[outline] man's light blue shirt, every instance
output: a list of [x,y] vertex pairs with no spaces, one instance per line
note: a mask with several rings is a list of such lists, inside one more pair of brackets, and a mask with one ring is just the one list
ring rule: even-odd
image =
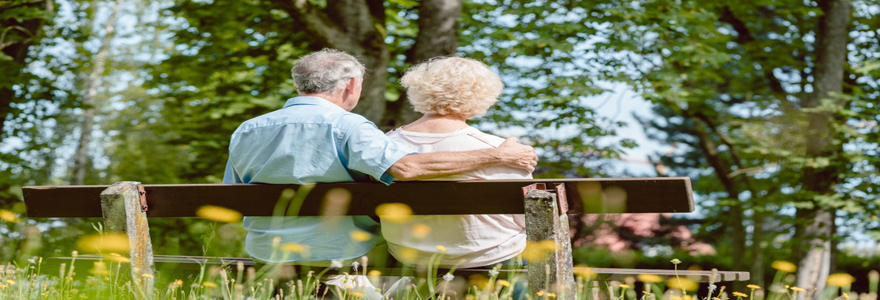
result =
[[[317,97],[296,97],[288,100],[282,109],[249,120],[240,125],[232,136],[229,149],[229,158],[224,177],[224,183],[248,183],[293,184],[328,182],[368,181],[370,176],[388,185],[395,179],[385,172],[402,157],[416,152],[391,140],[371,122],[358,114],[351,113],[328,101]],[[248,217],[244,219],[244,226],[248,231],[245,250],[255,259],[272,262],[289,261],[314,261],[348,259],[364,255],[376,245],[378,237],[368,241],[357,241],[350,239],[353,230],[374,233],[378,223],[366,216],[338,217]],[[293,243],[308,246],[308,252],[292,253],[283,253],[272,247],[274,237],[280,237],[280,244]]]

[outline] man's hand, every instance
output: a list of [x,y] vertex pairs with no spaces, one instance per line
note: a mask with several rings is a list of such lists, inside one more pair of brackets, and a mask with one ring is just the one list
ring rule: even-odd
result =
[[517,138],[512,137],[507,139],[496,149],[497,151],[498,159],[505,165],[511,167],[525,170],[530,173],[534,172],[538,160],[533,147],[524,145],[517,143]]

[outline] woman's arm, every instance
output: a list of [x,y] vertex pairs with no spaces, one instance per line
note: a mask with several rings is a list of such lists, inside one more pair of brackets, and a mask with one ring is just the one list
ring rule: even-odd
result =
[[503,165],[524,170],[530,173],[534,171],[534,167],[537,163],[537,157],[533,148],[529,146],[518,144],[516,138],[509,138],[496,148],[462,152],[442,152],[406,155],[391,166],[386,172],[391,175],[397,180],[407,181],[412,180],[421,180],[447,176],[476,170],[494,166]]

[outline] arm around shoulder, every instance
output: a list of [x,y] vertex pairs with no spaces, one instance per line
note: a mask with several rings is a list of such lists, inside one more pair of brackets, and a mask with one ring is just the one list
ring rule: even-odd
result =
[[386,172],[399,180],[405,181],[429,179],[473,171],[499,165],[504,165],[523,170],[529,173],[534,172],[534,167],[537,163],[537,157],[532,147],[518,144],[515,138],[509,138],[497,148],[460,152],[442,152],[406,155],[390,167]]

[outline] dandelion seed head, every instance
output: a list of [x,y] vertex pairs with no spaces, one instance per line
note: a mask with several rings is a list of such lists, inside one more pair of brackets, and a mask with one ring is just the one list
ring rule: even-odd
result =
[[341,261],[337,260],[331,260],[330,268],[335,269],[341,269],[343,266]]

